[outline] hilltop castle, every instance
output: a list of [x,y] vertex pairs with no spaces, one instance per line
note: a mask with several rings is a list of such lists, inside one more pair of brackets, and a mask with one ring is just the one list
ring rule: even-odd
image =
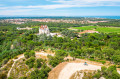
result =
[[47,25],[41,25],[39,28],[39,35],[42,34],[48,34],[46,35],[50,34],[50,33],[49,29]]

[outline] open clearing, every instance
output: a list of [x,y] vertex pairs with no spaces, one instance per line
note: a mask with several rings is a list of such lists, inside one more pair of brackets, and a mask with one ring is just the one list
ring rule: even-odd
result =
[[98,66],[89,64],[88,66],[84,65],[84,63],[68,63],[63,69],[60,73],[58,79],[70,79],[70,78],[76,71],[83,70],[96,70],[101,69],[101,66]]
[[84,30],[94,30],[100,32],[109,33],[113,32],[118,33],[120,33],[120,28],[118,27],[106,27],[94,26],[85,26],[81,27],[72,27],[73,29]]
[[[101,69],[102,66],[104,66],[108,67],[114,64],[110,64],[110,62],[108,61],[105,61],[107,62],[103,65],[102,63],[88,60],[84,59],[77,59],[74,61],[65,62],[58,64],[60,65],[58,65],[53,69],[51,69],[53,70],[49,72],[49,74],[48,79],[70,79],[71,76],[76,72],[82,70],[96,70]],[[87,62],[88,64],[88,66],[84,65],[84,62]],[[120,75],[120,71],[118,68],[118,72]]]

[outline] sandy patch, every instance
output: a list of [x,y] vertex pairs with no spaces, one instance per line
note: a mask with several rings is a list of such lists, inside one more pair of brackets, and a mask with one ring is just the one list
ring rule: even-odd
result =
[[96,70],[101,69],[101,66],[98,66],[89,64],[88,66],[84,65],[84,63],[68,63],[62,70],[59,75],[58,79],[70,79],[70,78],[76,71],[85,70]]
[[61,63],[58,65],[53,69],[51,69],[53,70],[49,72],[49,74],[48,79],[58,79],[58,77],[61,71],[65,66],[67,63],[68,62],[63,62],[65,63]]

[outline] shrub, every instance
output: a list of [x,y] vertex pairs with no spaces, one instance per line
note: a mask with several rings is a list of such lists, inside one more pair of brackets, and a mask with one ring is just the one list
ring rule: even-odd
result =
[[0,63],[0,67],[2,67],[2,63]]
[[29,52],[25,52],[24,55],[26,59],[27,59],[33,56],[34,58],[35,56],[35,52],[33,50]]
[[7,79],[7,75],[4,73],[0,73],[0,79]]
[[99,79],[101,77],[100,73],[96,73],[93,77]]
[[27,79],[27,77],[21,77],[18,79]]
[[103,64],[105,64],[107,62],[105,61],[99,61]]
[[37,69],[31,72],[31,79],[47,79],[48,75],[48,73],[49,73],[51,69],[44,63],[39,71],[38,69]]
[[44,59],[39,58],[41,59],[37,59],[36,62],[35,66],[36,68],[40,68],[42,66],[43,60]]
[[32,49],[32,51],[30,51],[29,55],[31,58],[31,56],[35,57],[35,53]]
[[2,62],[2,65],[6,64],[8,61],[7,57],[6,60],[5,58]]
[[14,56],[14,59],[18,59],[17,55],[15,58]]
[[69,55],[64,51],[62,50],[57,50],[55,54],[57,56],[61,56],[65,57]]
[[92,58],[88,59],[91,61],[95,61],[96,60]]
[[48,57],[49,59],[49,64],[53,66],[54,67],[58,65],[60,63],[64,61],[64,58],[59,56],[53,56],[55,57],[50,56]]
[[24,53],[25,58],[29,58],[29,53],[27,52]]
[[27,63],[25,64],[29,66],[29,68],[33,68],[35,60],[35,57],[29,57],[31,58],[27,59],[25,63]]
[[14,79],[12,77],[8,77],[8,79]]

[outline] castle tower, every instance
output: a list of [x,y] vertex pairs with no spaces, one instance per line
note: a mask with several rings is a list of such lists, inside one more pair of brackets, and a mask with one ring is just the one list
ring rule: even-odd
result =
[[41,25],[39,28],[39,35],[42,34],[50,34],[49,29],[47,25]]

